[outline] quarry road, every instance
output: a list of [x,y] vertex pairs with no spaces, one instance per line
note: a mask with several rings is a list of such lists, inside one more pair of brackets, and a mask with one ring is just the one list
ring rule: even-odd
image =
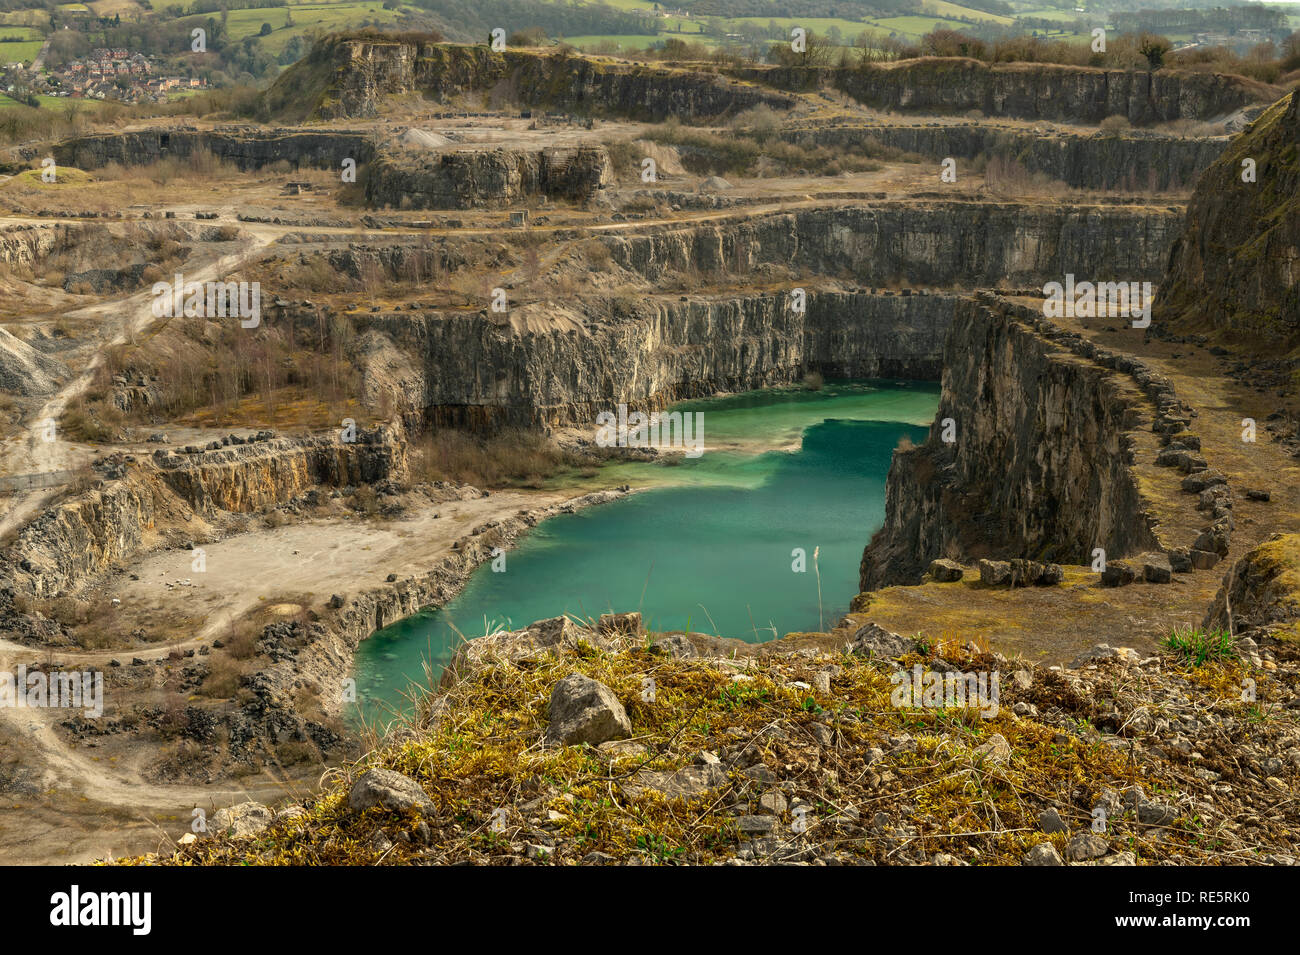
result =
[[[144,290],[124,299],[85,307],[67,313],[68,318],[100,320],[101,338],[88,362],[78,375],[70,380],[37,411],[25,431],[0,442],[0,474],[18,474],[73,470],[85,464],[93,455],[93,450],[66,440],[59,431],[48,424],[59,420],[71,402],[86,392],[105,359],[108,347],[130,342],[149,331],[155,323],[166,321],[153,315],[154,297],[151,290]],[[247,261],[272,242],[274,237],[262,232],[252,232],[239,252],[217,258],[185,274],[186,281],[207,282],[223,276]],[[62,488],[56,486],[14,495],[5,512],[0,515],[0,539],[19,528]]]
[[[275,600],[322,604],[333,592],[352,593],[362,586],[381,584],[389,573],[412,575],[426,571],[478,525],[528,510],[538,513],[582,498],[570,491],[496,491],[489,497],[476,496],[430,503],[405,519],[380,524],[321,521],[255,530],[206,545],[208,570],[202,574],[191,573],[189,552],[162,551],[131,565],[138,581],[123,571],[109,583],[109,592],[119,595],[129,611],[162,611],[180,602],[206,619],[198,634],[184,640],[141,648],[78,652],[38,650],[0,637],[0,672],[16,672],[18,666],[48,661],[68,670],[103,668],[112,660],[153,660],[205,644],[245,612]],[[305,781],[292,778],[237,788],[153,783],[145,778],[150,747],[142,746],[128,758],[113,764],[96,757],[95,750],[65,739],[56,727],[78,711],[64,709],[0,707],[0,738],[22,740],[24,760],[40,766],[50,789],[136,814],[147,824],[151,813],[187,817],[194,806],[210,811],[250,799],[270,804],[313,788]],[[179,577],[199,581],[193,588],[168,589]],[[308,568],[313,594],[301,593]]]
[[[104,762],[64,743],[56,732],[56,726],[78,711],[54,708],[24,708],[0,706],[0,728],[6,731],[5,736],[23,741],[24,759],[37,758],[45,775],[45,785],[132,815],[139,814],[144,822],[152,814],[169,813],[187,817],[194,807],[202,808],[210,814],[217,809],[248,800],[269,802],[304,791],[307,787],[298,781],[268,782],[238,788],[150,783],[141,777],[139,767]],[[0,640],[0,671],[14,672],[19,665],[32,662],[32,649]]]

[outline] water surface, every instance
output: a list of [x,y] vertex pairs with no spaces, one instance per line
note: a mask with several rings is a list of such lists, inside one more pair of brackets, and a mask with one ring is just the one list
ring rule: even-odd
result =
[[650,630],[692,630],[758,642],[794,631],[818,629],[836,622],[857,592],[858,570],[864,545],[883,520],[885,481],[893,449],[905,437],[921,443],[938,404],[937,383],[830,382],[822,390],[774,389],[679,404],[671,410],[703,413],[705,454],[669,467],[655,463],[622,463],[601,469],[600,482],[650,488],[608,504],[553,518],[533,529],[506,557],[504,573],[483,564],[449,605],[396,622],[360,644],[356,661],[357,694],[368,714],[399,704],[411,681],[423,683],[426,658],[439,673],[460,641],[499,628],[516,629],[564,613],[587,619],[609,611],[641,610]]

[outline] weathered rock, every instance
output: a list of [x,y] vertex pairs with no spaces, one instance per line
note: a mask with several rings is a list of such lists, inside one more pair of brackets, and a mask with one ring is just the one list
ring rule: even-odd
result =
[[434,803],[416,781],[396,771],[376,768],[366,771],[353,785],[349,793],[349,807],[355,811],[363,811],[375,806],[391,811],[415,810],[433,811]]
[[582,203],[613,181],[613,168],[606,149],[595,146],[525,150],[504,148],[445,150],[431,154],[426,150],[409,149],[401,150],[381,149],[368,166],[366,181],[366,201],[371,208],[460,209],[507,206],[537,196]]
[[1164,554],[1154,553],[1145,555],[1140,559],[1142,563],[1143,577],[1147,582],[1161,584],[1170,582],[1172,578],[1172,566],[1168,557]]
[[568,745],[584,743],[594,746],[608,740],[628,737],[632,731],[631,723],[624,708],[611,689],[581,674],[572,674],[557,683],[551,694],[549,713],[549,724],[546,734],[546,742],[553,745]]
[[1209,570],[1216,566],[1221,559],[1220,555],[1211,551],[1196,549],[1190,550],[1190,562],[1193,568],[1197,570]]
[[1230,542],[1230,530],[1227,523],[1220,521],[1203,530],[1192,544],[1193,550],[1207,551],[1223,557],[1228,554]]
[[685,634],[672,634],[656,639],[651,645],[652,649],[670,656],[680,658],[690,658],[698,655],[694,646]]
[[1070,664],[1070,668],[1077,668],[1092,663],[1104,662],[1112,660],[1127,664],[1137,664],[1141,658],[1137,652],[1131,648],[1121,647],[1112,647],[1106,644],[1098,644],[1076,657]]
[[1040,843],[1029,850],[1024,857],[1022,864],[1028,866],[1059,866],[1064,864],[1060,855],[1051,843]]
[[1098,835],[1090,832],[1081,832],[1072,837],[1066,849],[1066,859],[1072,862],[1080,862],[1102,857],[1108,852],[1108,846],[1105,840]]
[[1198,494],[1210,487],[1227,483],[1227,479],[1221,472],[1212,469],[1191,474],[1184,478],[1181,484],[1182,490]]
[[669,798],[693,798],[705,795],[709,791],[725,784],[727,779],[727,772],[720,763],[691,765],[675,771],[640,770],[621,785],[624,792],[630,796],[636,796],[649,789],[657,791]]
[[1133,567],[1125,561],[1121,560],[1108,561],[1101,575],[1101,581],[1104,586],[1111,587],[1125,586],[1133,583],[1136,578],[1136,574]]
[[633,636],[639,635],[643,631],[642,616],[639,612],[630,612],[628,613],[611,613],[601,615],[597,622],[597,629],[600,633]]
[[934,581],[943,583],[954,582],[961,580],[965,571],[960,564],[948,559],[941,558],[930,562],[929,573]]
[[851,652],[868,657],[892,659],[902,656],[911,651],[915,645],[913,640],[888,631],[874,623],[868,623],[855,633],[851,645]]
[[1295,568],[1300,566],[1300,534],[1274,534],[1237,561],[1230,573],[1226,574],[1202,625],[1207,632],[1229,629],[1229,605],[1236,628],[1287,626],[1300,619],[1300,583]]
[[982,559],[978,563],[981,582],[991,586],[1002,586],[1008,584],[1011,580],[1011,567],[1010,562]]
[[219,810],[213,814],[208,828],[210,833],[239,838],[258,834],[269,826],[274,819],[274,811],[263,805],[252,801]]
[[993,734],[982,744],[974,749],[974,754],[977,760],[986,760],[993,763],[1005,763],[1010,759],[1012,750],[1008,742],[1001,734]]
[[1049,834],[1068,831],[1068,826],[1061,818],[1056,809],[1052,808],[1048,808],[1039,814],[1039,827],[1041,831]]

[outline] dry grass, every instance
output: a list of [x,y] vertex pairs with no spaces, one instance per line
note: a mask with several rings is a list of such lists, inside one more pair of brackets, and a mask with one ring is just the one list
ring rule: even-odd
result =
[[452,429],[440,429],[413,444],[411,472],[413,480],[428,482],[443,480],[490,488],[511,486],[540,487],[547,478],[589,463],[565,452],[544,436],[533,431],[511,430],[488,437],[482,437]]
[[[136,860],[183,864],[576,863],[592,850],[645,864],[711,863],[734,854],[738,846],[735,813],[749,812],[766,785],[754,782],[748,768],[761,765],[807,806],[807,835],[795,831],[775,850],[796,859],[809,845],[856,862],[917,862],[943,851],[980,864],[1017,864],[1029,847],[1046,841],[1063,850],[1069,834],[1044,835],[1037,824],[1040,811],[1053,807],[1076,831],[1090,825],[1089,798],[1139,785],[1154,796],[1203,789],[1185,763],[1136,762],[1089,725],[1114,705],[1130,706],[1145,682],[1179,677],[1095,673],[1087,690],[1062,674],[1038,670],[1028,691],[1004,685],[1001,712],[987,719],[971,708],[894,706],[894,665],[842,654],[825,660],[839,667],[829,695],[797,687],[813,663],[789,656],[754,661],[743,683],[708,661],[668,659],[641,647],[606,653],[579,642],[571,652],[485,665],[430,702],[401,739],[338,771],[301,815],[280,818],[263,834],[244,841],[204,840],[167,858]],[[584,746],[542,747],[550,689],[572,671],[608,685],[627,711],[640,752],[604,753]],[[1139,826],[1130,813],[1112,815],[1106,839],[1146,860],[1210,861],[1221,843],[1193,813],[1180,811],[1173,822],[1157,829]],[[428,813],[350,812],[346,799],[352,781],[371,766],[391,769],[413,778],[434,803]],[[695,798],[670,798],[655,790],[634,791],[625,785],[640,770],[675,771],[703,750],[724,755],[733,768],[718,785]],[[953,642],[945,659],[971,672],[996,670],[1000,663],[983,651],[965,652]],[[1213,706],[1249,716],[1258,709],[1235,700],[1239,669],[1228,676]],[[975,750],[996,733],[1011,746],[1006,761],[983,759]],[[1018,718],[1009,713],[1012,699],[1029,702],[1051,719]],[[897,661],[904,670],[935,661],[933,652]],[[830,727],[836,743],[818,744],[812,724]],[[541,840],[549,849],[523,857],[522,844]],[[376,847],[371,840],[380,831],[403,837]],[[647,676],[656,682],[653,700],[641,694]],[[412,828],[417,819],[427,828],[427,842]],[[1260,700],[1275,692],[1265,679]]]

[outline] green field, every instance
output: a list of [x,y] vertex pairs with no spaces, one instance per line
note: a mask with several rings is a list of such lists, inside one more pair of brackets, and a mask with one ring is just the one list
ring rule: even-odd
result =
[[567,38],[563,41],[581,50],[589,50],[606,43],[612,43],[616,45],[622,50],[641,50],[663,40],[664,36],[636,35],[592,35]]
[[1062,22],[1072,22],[1077,19],[1087,19],[1089,15],[1072,11],[1068,11],[1053,9],[1041,9],[1021,12],[1020,16],[1024,17]]
[[968,26],[962,22],[932,17],[916,16],[902,16],[869,21],[879,29],[917,39],[935,29],[944,28],[960,31]]
[[[354,2],[298,3],[289,8],[275,8],[236,10],[229,11],[226,26],[228,36],[234,40],[257,35],[263,23],[270,23],[274,32],[258,41],[262,47],[272,53],[280,53],[292,36],[314,30],[328,32],[359,25],[365,20],[393,23],[397,18],[397,11],[383,9],[382,0],[352,0]],[[291,12],[294,25],[286,28],[285,22]]]
[[1011,25],[1014,21],[1013,17],[1004,16],[983,11],[943,0],[921,0],[921,13],[934,15],[940,17],[963,18],[979,21],[995,22],[1001,25]]
[[42,34],[34,28],[18,26],[2,26],[0,30],[0,40],[9,41],[13,38],[18,38],[19,42],[0,42],[0,65],[16,62],[29,63],[34,59],[43,44]]

